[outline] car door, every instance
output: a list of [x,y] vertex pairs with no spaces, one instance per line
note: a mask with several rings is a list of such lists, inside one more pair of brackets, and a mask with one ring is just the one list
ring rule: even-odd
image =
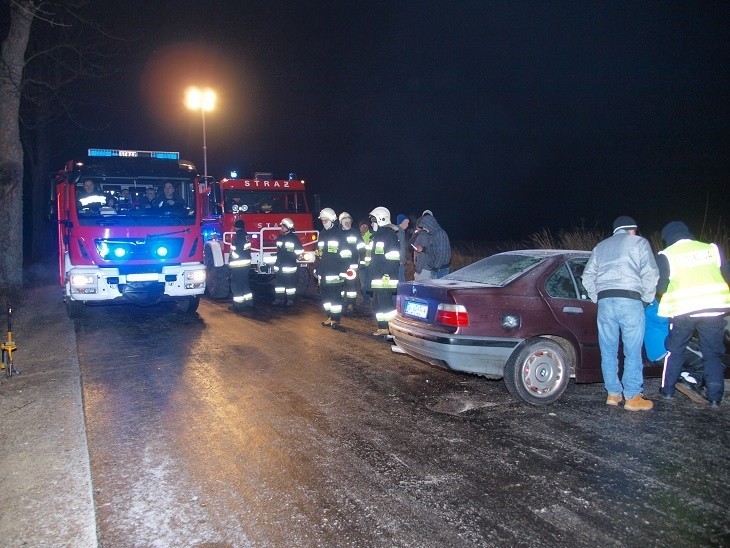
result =
[[557,321],[571,331],[578,343],[581,355],[576,367],[575,375],[578,382],[602,382],[602,375],[600,367],[600,353],[596,318],[598,306],[589,299],[581,281],[582,273],[589,257],[570,258],[559,266],[547,279],[543,290],[546,301]]

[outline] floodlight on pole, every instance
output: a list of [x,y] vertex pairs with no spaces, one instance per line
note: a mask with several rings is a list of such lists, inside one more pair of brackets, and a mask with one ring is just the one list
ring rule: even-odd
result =
[[204,176],[207,180],[207,149],[206,136],[205,111],[211,111],[215,108],[216,94],[212,89],[208,88],[201,89],[193,86],[186,89],[186,94],[185,103],[187,107],[192,110],[200,110],[202,118],[203,138]]

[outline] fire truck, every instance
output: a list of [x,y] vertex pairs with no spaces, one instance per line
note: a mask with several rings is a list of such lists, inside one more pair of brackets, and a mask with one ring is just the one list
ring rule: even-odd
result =
[[314,263],[319,231],[313,229],[313,217],[308,207],[305,191],[305,181],[298,179],[292,174],[287,180],[274,179],[271,173],[255,173],[253,177],[245,179],[239,178],[233,173],[231,178],[225,178],[209,185],[208,200],[204,205],[203,236],[205,241],[204,260],[207,271],[206,293],[212,298],[221,299],[226,297],[230,290],[229,252],[232,239],[235,234],[234,222],[239,219],[243,220],[251,240],[252,264],[251,275],[254,281],[265,283],[274,277],[274,264],[276,260],[276,239],[280,232],[280,221],[288,217],[294,222],[295,232],[302,244],[304,252],[298,259],[298,289],[304,289],[311,278],[311,270]]
[[55,173],[55,209],[58,223],[59,277],[69,318],[79,317],[87,304],[126,302],[149,306],[164,301],[174,301],[180,311],[194,313],[205,288],[205,271],[201,233],[202,203],[208,191],[205,181],[199,179],[194,164],[181,159],[178,152],[101,149],[89,149],[87,157],[67,162],[63,169]]

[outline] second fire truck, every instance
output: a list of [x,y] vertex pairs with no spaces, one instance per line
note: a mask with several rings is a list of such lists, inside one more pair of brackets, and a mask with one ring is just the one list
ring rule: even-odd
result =
[[230,242],[235,233],[234,222],[239,219],[243,220],[251,240],[252,262],[252,276],[262,281],[266,281],[274,277],[274,264],[276,260],[276,239],[280,232],[281,219],[290,218],[294,222],[295,232],[302,244],[304,252],[299,258],[299,284],[300,289],[308,283],[311,275],[311,269],[314,264],[318,233],[313,227],[313,217],[308,207],[305,192],[305,182],[292,175],[287,179],[274,179],[270,173],[257,173],[251,178],[225,178],[210,185],[208,199],[204,206],[203,236],[205,240],[204,259],[207,272],[206,292],[210,297],[218,299],[225,298],[230,292],[230,274],[228,266]]

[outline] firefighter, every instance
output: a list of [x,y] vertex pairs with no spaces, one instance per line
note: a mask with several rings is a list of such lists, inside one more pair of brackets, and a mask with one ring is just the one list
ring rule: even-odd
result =
[[362,238],[358,230],[352,226],[353,220],[350,214],[346,212],[342,212],[339,216],[340,227],[343,233],[344,239],[344,244],[343,257],[349,262],[344,283],[343,296],[344,313],[353,313],[357,295],[357,277],[359,258],[359,251],[358,243],[362,242]]
[[253,295],[250,288],[249,275],[251,264],[251,246],[250,239],[246,231],[244,221],[239,219],[233,224],[236,231],[231,243],[230,248],[229,266],[231,270],[231,288],[233,296],[233,304],[229,309],[238,312],[252,308],[253,304]]
[[322,223],[324,230],[320,233],[317,248],[318,259],[319,263],[316,270],[321,292],[323,306],[328,318],[322,322],[323,326],[331,327],[336,330],[345,331],[340,322],[342,311],[342,293],[346,270],[349,265],[349,261],[345,260],[342,255],[344,248],[344,233],[335,226],[337,216],[334,210],[330,208],[323,208],[320,213],[319,218]]
[[398,238],[398,227],[391,223],[389,210],[384,207],[377,207],[370,212],[370,218],[373,235],[368,245],[370,256],[368,267],[370,276],[370,286],[373,293],[375,318],[377,323],[377,329],[372,335],[380,337],[389,335],[388,322],[395,317],[396,313],[393,296],[397,288],[400,259],[400,246]]
[[294,222],[289,218],[283,218],[280,223],[280,228],[281,232],[276,241],[277,254],[274,269],[276,273],[275,290],[275,298],[274,305],[283,305],[290,306],[294,304],[296,293],[297,263],[297,259],[304,251],[301,243],[294,231]]

